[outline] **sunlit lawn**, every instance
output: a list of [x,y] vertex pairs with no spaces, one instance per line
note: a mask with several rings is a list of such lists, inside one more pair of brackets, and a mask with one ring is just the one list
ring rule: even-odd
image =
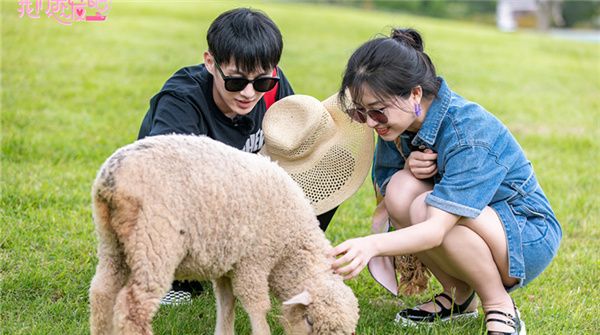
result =
[[[134,140],[150,98],[177,68],[199,62],[206,47],[205,34],[208,25],[221,12],[237,5],[229,2],[113,2],[107,21],[63,26],[48,18],[19,19],[15,2],[2,2],[2,187],[0,211],[0,334],[84,334],[88,332],[88,287],[95,269],[95,240],[90,208],[90,186],[98,167],[115,149]],[[314,5],[259,3],[253,7],[265,10],[279,25],[284,36],[285,49],[281,65],[297,92],[325,98],[337,90],[346,60],[358,45],[378,33],[387,34],[391,26],[411,26],[423,32],[427,51],[450,86],[464,96],[482,104],[507,124],[528,154],[564,228],[564,239],[558,257],[541,277],[513,295],[532,334],[590,334],[598,332],[599,270],[599,193],[600,45],[554,39],[533,33],[502,34],[491,27],[402,15]],[[477,334],[482,320],[418,329],[402,329],[392,322],[400,304],[412,305],[432,295],[439,287],[435,282],[427,296],[394,298],[378,287],[365,270],[359,278],[348,282],[360,300],[361,316],[357,334]],[[211,334],[216,314],[210,289],[190,306],[160,309],[154,323],[156,334]],[[333,244],[368,233],[373,197],[368,181],[360,191],[342,206],[327,233]],[[250,332],[246,314],[239,308],[237,326],[240,335]],[[277,321],[278,305],[269,318],[275,333],[282,333]]]

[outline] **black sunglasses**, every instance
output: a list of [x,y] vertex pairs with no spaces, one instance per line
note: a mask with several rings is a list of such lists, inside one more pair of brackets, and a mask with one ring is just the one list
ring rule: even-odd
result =
[[385,114],[383,110],[377,109],[372,109],[366,110],[359,108],[352,108],[347,110],[348,115],[355,121],[361,123],[367,123],[367,117],[369,117],[376,122],[381,124],[385,124],[388,122],[388,118]]
[[222,77],[224,81],[224,85],[226,90],[232,92],[237,92],[241,91],[251,82],[255,91],[260,92],[266,92],[274,88],[280,79],[281,78],[275,77],[261,77],[250,80],[244,77],[239,77],[225,76],[218,63],[215,62],[216,67]]

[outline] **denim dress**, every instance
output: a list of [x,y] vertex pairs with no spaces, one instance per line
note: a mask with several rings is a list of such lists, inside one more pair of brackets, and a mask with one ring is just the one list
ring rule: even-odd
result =
[[438,95],[434,100],[419,131],[415,134],[403,133],[397,141],[387,142],[379,138],[375,152],[372,173],[373,179],[384,196],[387,184],[393,174],[404,167],[405,158],[411,151],[429,148],[438,154],[437,161],[438,174],[433,178],[433,190],[425,199],[426,204],[456,215],[475,219],[487,205],[495,211],[503,224],[506,235],[509,260],[509,276],[519,279],[519,286],[524,286],[539,275],[556,255],[562,236],[562,231],[548,200],[538,182],[531,164],[527,159],[522,149],[510,132],[499,120],[480,106],[463,98],[450,90],[443,78],[438,78],[441,84]]

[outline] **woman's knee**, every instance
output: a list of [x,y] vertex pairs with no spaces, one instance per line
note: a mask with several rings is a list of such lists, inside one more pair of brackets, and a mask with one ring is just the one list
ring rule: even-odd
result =
[[426,196],[432,191],[427,191],[422,193],[412,200],[410,204],[409,211],[410,225],[414,225],[422,222],[427,219],[427,206],[425,202]]
[[386,208],[392,219],[399,219],[404,222],[409,216],[409,211],[411,204],[416,197],[426,191],[431,190],[432,186],[428,183],[416,178],[407,170],[400,170],[391,177],[386,189],[386,195],[384,199]]

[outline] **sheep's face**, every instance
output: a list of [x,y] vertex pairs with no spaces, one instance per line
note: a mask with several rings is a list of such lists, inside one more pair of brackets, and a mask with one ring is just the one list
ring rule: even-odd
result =
[[293,335],[331,334],[344,335],[350,335],[354,333],[359,317],[357,300],[349,287],[347,287],[340,279],[336,281],[329,281],[326,285],[318,287],[310,288],[285,302],[283,310],[285,320],[284,325],[288,334]]
[[308,313],[308,308],[312,301],[311,295],[306,290],[283,303],[283,310],[284,316],[282,322],[287,334],[292,335],[306,335],[313,334],[313,327],[314,321]]

